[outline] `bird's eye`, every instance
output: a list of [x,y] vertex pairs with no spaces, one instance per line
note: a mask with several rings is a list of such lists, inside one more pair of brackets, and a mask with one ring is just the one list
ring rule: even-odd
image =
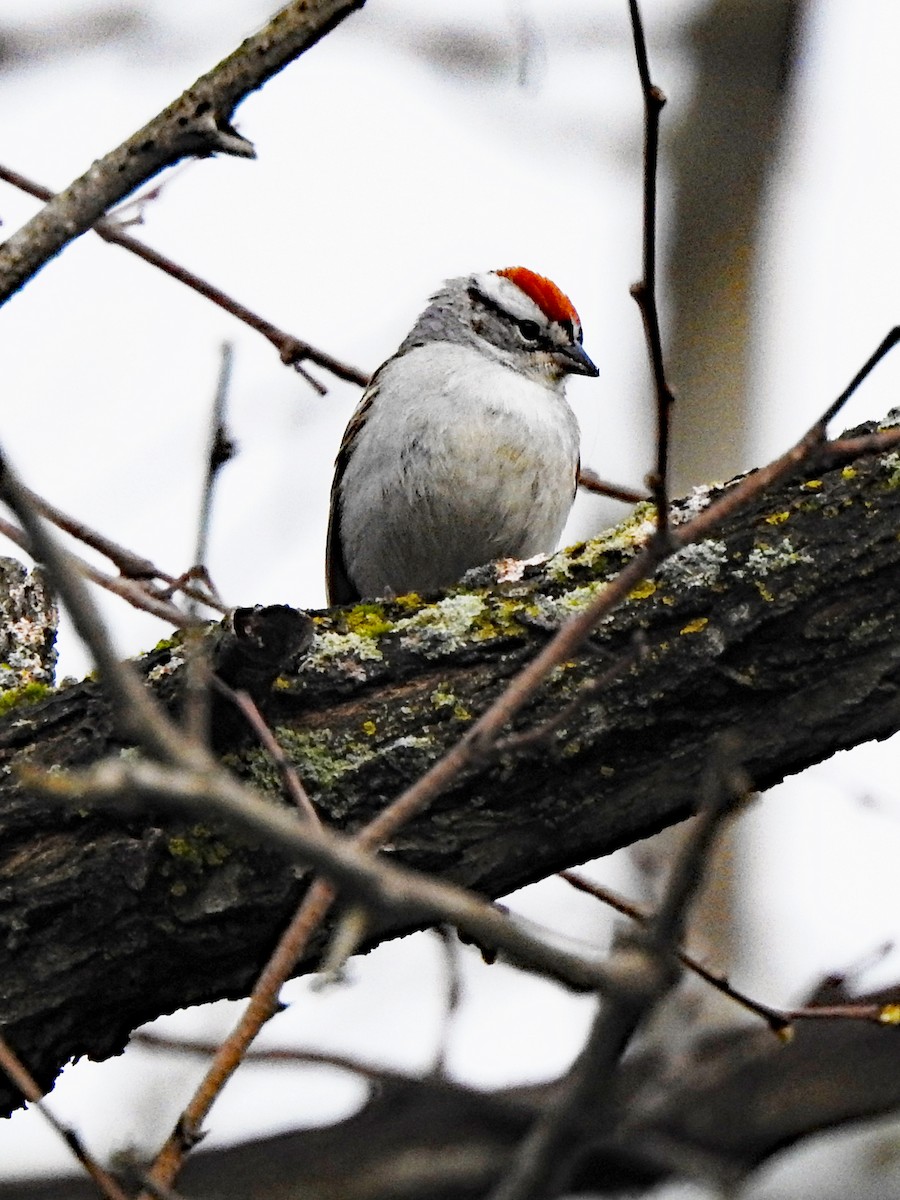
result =
[[524,339],[528,341],[535,341],[539,339],[541,332],[541,328],[537,322],[530,320],[523,320],[518,323],[520,331]]

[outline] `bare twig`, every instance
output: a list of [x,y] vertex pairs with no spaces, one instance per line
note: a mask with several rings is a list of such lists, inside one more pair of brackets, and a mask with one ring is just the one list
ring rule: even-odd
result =
[[619,485],[609,483],[598,476],[596,472],[582,465],[579,469],[577,479],[577,486],[588,492],[632,504],[640,503],[652,498],[645,493]]
[[213,492],[217,476],[222,467],[234,456],[235,448],[228,434],[225,417],[233,360],[233,346],[226,341],[221,348],[221,359],[211,415],[209,440],[204,481],[202,492],[194,562],[201,566],[206,564]]
[[[781,1037],[789,1036],[792,1024],[801,1020],[859,1020],[879,1024],[886,1024],[884,1005],[849,1003],[836,1005],[806,1006],[788,1009],[775,1008],[751,997],[733,986],[725,976],[711,970],[685,950],[679,949],[677,953],[682,964],[718,991],[752,1014],[761,1018],[775,1034]],[[653,916],[648,909],[627,899],[608,887],[586,879],[575,872],[566,870],[559,873],[560,877],[576,889],[597,899],[621,914],[645,924]]]
[[[234,455],[234,446],[228,436],[225,420],[233,357],[233,347],[227,342],[222,344],[220,366],[212,407],[206,462],[199,514],[194,562],[198,570],[206,570],[213,495],[216,479],[220,470]],[[186,659],[186,689],[184,709],[185,732],[190,739],[203,743],[209,739],[210,700],[209,683],[210,674],[206,660],[207,644],[200,636],[194,634],[185,639]],[[196,615],[196,609],[191,606],[192,615]]]
[[103,555],[128,579],[145,579],[164,578],[151,561],[133,552],[94,530],[79,520],[70,516],[29,488],[21,485],[23,493],[38,513],[64,532]]
[[280,12],[140,130],[97,162],[0,246],[0,304],[7,299],[71,241],[96,223],[103,213],[163,169],[185,158],[223,153],[244,157],[254,157],[253,145],[234,130],[230,120],[240,102],[364,4],[365,0],[292,0]]
[[[224,613],[226,608],[210,589],[204,590],[191,586],[190,579],[197,577],[193,572],[177,578],[162,571],[149,560],[122,546],[59,509],[19,481],[22,493],[37,513],[68,534],[107,557],[120,572],[119,580],[101,572],[83,559],[73,556],[83,573],[99,585],[122,596],[137,607],[141,607],[178,625],[192,624],[192,619],[166,603],[175,590],[180,591],[190,599]],[[30,543],[22,530],[2,520],[0,531],[27,552],[31,554]],[[169,586],[165,591],[157,592],[150,589],[150,580],[160,579]],[[132,581],[146,581],[147,586],[140,587],[130,586]]]
[[670,417],[673,395],[665,374],[657,300],[656,239],[656,201],[660,114],[667,100],[661,89],[652,83],[642,22],[637,0],[629,0],[629,5],[638,70],[645,108],[644,149],[643,278],[630,289],[640,309],[644,326],[656,396],[657,424],[657,446],[655,470],[648,480],[657,509],[659,533],[663,535],[667,528],[669,501],[668,485]]
[[[389,1080],[414,1083],[420,1078],[414,1073],[400,1070],[395,1067],[364,1062],[355,1057],[329,1052],[307,1049],[285,1048],[269,1048],[249,1051],[244,1060],[256,1064],[289,1064],[333,1067],[374,1081]],[[137,1030],[130,1036],[130,1043],[139,1045],[151,1050],[202,1057],[212,1057],[220,1049],[218,1044],[195,1039],[171,1038],[151,1030]]]
[[305,817],[316,825],[321,823],[317,812],[297,772],[286,756],[275,735],[262,716],[258,707],[248,693],[234,690],[215,675],[210,675],[211,686],[232,702],[240,711],[278,771],[286,794]]
[[[308,361],[328,371],[336,377],[363,386],[368,382],[368,375],[363,371],[280,329],[219,289],[123,230],[114,215],[96,221],[92,230],[106,242],[120,246],[204,297],[265,337],[278,351],[282,362],[295,368],[321,394],[325,389],[302,368],[302,363]],[[55,192],[0,164],[0,179],[42,200],[54,200]]]
[[333,887],[322,880],[313,884],[256,982],[241,1016],[226,1040],[218,1049],[200,1084],[181,1114],[172,1132],[157,1155],[147,1177],[154,1183],[166,1187],[171,1186],[179,1171],[185,1155],[202,1138],[202,1123],[215,1100],[244,1058],[248,1048],[260,1030],[279,1010],[277,994],[315,930],[328,911],[335,895]]
[[[70,555],[70,560],[78,571],[93,582],[124,599],[133,606],[148,612],[178,627],[187,627],[196,623],[196,619],[182,612],[166,597],[153,592],[145,585],[137,581],[120,576],[111,576],[99,570],[78,556]],[[33,549],[32,543],[23,530],[0,517],[0,533],[33,557],[40,558]]]
[[453,929],[445,925],[437,925],[434,930],[443,951],[446,995],[445,1007],[434,1062],[431,1069],[432,1075],[439,1078],[447,1074],[447,1061],[450,1039],[454,1024],[462,1002],[463,992],[459,941]]
[[[827,461],[832,453],[832,444],[821,440],[821,418],[799,442],[774,462],[744,478],[690,520],[669,530],[664,538],[655,537],[621,570],[583,611],[570,618],[540,652],[528,663],[449,751],[408,788],[366,828],[366,842],[374,847],[387,841],[470,766],[486,762],[496,754],[499,735],[539,689],[553,670],[572,657],[600,620],[614,610],[641,580],[649,577],[664,560],[682,548],[707,537],[719,524],[763,495],[769,487],[804,467],[815,467]],[[878,452],[900,444],[900,428],[891,428],[870,441],[858,440],[860,452]],[[854,388],[900,338],[900,326],[891,332],[867,364],[867,371],[854,378]],[[847,439],[835,444],[848,454]],[[849,399],[850,390],[844,392],[842,403]]]
[[107,1200],[130,1200],[114,1177],[101,1166],[89,1153],[77,1133],[59,1121],[48,1106],[44,1103],[42,1091],[24,1065],[6,1041],[0,1035],[0,1067],[12,1081],[26,1100],[33,1104],[65,1143]]

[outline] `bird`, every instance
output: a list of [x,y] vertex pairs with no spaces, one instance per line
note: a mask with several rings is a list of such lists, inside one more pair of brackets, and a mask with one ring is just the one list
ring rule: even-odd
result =
[[336,605],[411,593],[430,594],[452,586],[468,570],[502,558],[526,559],[555,550],[574,499],[580,459],[578,422],[564,395],[568,375],[598,376],[599,371],[583,348],[581,322],[571,301],[550,279],[520,265],[448,279],[436,292],[399,347],[375,372],[348,424],[336,459],[327,541],[326,572],[329,604]]

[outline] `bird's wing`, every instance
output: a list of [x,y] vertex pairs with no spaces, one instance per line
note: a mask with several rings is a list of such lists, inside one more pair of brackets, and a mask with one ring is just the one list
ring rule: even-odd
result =
[[329,605],[348,604],[356,602],[361,598],[358,590],[350,578],[345,563],[340,533],[341,509],[340,494],[344,473],[351,457],[357,437],[362,428],[373,399],[378,391],[378,372],[376,372],[362,397],[347,426],[335,461],[335,472],[331,493],[326,549],[326,586]]

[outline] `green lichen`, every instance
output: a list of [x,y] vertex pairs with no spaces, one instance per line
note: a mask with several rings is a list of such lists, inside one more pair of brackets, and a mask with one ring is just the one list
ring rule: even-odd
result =
[[[345,774],[352,772],[373,758],[377,751],[370,743],[354,741],[335,741],[326,730],[298,730],[281,726],[275,729],[275,735],[289,759],[296,767],[307,786],[316,790],[328,790],[333,788]],[[250,750],[245,758],[251,768],[251,779],[268,792],[278,792],[281,788],[280,776],[274,766],[261,751]]]
[[508,597],[487,594],[485,606],[473,621],[471,629],[473,641],[487,641],[495,638],[520,636],[525,631],[520,619],[528,614],[535,619],[538,615],[537,605],[530,603],[523,603],[520,597]]
[[232,849],[218,838],[209,828],[201,824],[197,824],[167,839],[167,851],[178,863],[198,871],[221,866],[233,853]]
[[364,661],[380,661],[384,656],[374,637],[369,634],[349,633],[344,634],[331,630],[318,634],[316,641],[316,652],[314,665],[320,669],[328,665],[345,663],[349,660]]
[[456,593],[448,596],[434,604],[420,610],[408,618],[403,618],[396,622],[395,629],[401,636],[401,644],[420,647],[440,643],[442,649],[453,650],[465,644],[474,626],[483,636],[490,621],[488,607],[483,595],[467,593]]
[[365,637],[375,639],[391,629],[391,622],[385,614],[384,605],[372,603],[362,603],[357,605],[345,614],[343,618],[349,632]]
[[[357,775],[363,768],[376,768],[384,759],[393,774],[397,768],[396,755],[402,751],[414,751],[420,761],[409,766],[410,773],[422,770],[441,748],[437,740],[429,734],[390,738],[389,731],[379,730],[384,741],[368,738],[336,737],[326,730],[297,729],[287,726],[277,726],[274,732],[289,761],[295,766],[310,794],[315,797],[330,793],[334,796],[339,793],[343,777]],[[271,796],[279,796],[282,790],[279,773],[266,754],[256,747],[249,747],[242,754],[242,774],[263,792]]]
[[170,651],[177,646],[181,646],[181,634],[162,639],[156,643],[151,653],[160,653]]
[[411,592],[394,598],[393,604],[397,607],[404,609],[416,610],[422,608],[424,603],[420,595],[415,592]]
[[595,580],[588,583],[568,590],[560,596],[540,596],[535,603],[540,616],[544,621],[551,623],[560,623],[575,614],[581,612],[589,606],[599,594],[607,588],[608,584],[605,580]]
[[472,719],[472,714],[468,709],[449,688],[439,685],[430,695],[431,704],[437,710],[450,709],[454,718],[460,721],[467,721]]
[[29,682],[16,687],[10,688],[0,692],[0,716],[4,716],[15,708],[31,706],[38,703],[54,690],[50,685],[37,682]]
[[[764,577],[783,570],[787,567],[801,563],[811,564],[814,560],[806,550],[797,550],[788,538],[783,538],[777,545],[757,544],[746,557],[746,568],[743,574],[751,574],[758,577]],[[735,572],[739,578],[743,572]]]
[[552,582],[565,582],[574,575],[588,571],[594,574],[605,574],[613,567],[613,560],[620,561],[622,557],[632,557],[640,551],[655,532],[657,527],[655,506],[647,501],[637,505],[631,514],[623,521],[586,542],[579,543],[556,554],[546,564],[546,574]]

